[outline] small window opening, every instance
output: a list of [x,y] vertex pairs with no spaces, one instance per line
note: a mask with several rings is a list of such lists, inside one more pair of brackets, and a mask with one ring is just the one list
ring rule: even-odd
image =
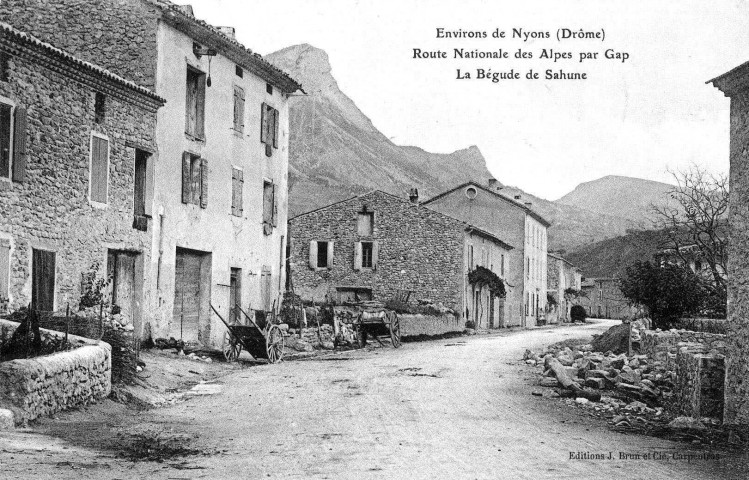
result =
[[362,242],[362,268],[373,268],[373,242]]
[[237,77],[243,78],[243,71],[242,67],[238,66],[235,66],[235,72]]
[[272,95],[273,93],[273,87],[270,83],[266,83],[266,89],[267,93]]
[[95,111],[95,123],[100,124],[104,122],[106,111],[106,104],[105,95],[100,92],[95,92],[95,106],[94,104]]
[[317,268],[324,268],[328,266],[328,241],[317,241]]

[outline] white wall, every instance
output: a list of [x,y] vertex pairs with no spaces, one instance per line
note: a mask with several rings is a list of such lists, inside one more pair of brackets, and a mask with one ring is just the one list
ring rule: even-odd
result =
[[526,215],[525,226],[525,259],[527,268],[524,280],[524,306],[530,296],[529,308],[524,313],[524,326],[533,326],[538,324],[535,306],[535,298],[538,297],[538,311],[541,317],[546,307],[547,277],[547,230],[545,226],[530,215]]

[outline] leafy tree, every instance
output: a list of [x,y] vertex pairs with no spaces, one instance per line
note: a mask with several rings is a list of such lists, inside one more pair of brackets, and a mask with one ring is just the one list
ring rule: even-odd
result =
[[671,327],[672,323],[684,316],[698,313],[708,302],[710,295],[705,289],[698,276],[687,267],[674,264],[656,265],[650,262],[637,262],[626,269],[626,274],[619,282],[619,287],[624,297],[634,304],[645,307],[653,320],[655,327],[666,329]]

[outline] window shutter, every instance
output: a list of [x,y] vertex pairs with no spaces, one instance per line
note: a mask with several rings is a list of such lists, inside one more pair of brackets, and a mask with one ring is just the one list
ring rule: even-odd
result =
[[272,130],[273,128],[272,138],[273,148],[278,148],[278,140],[279,118],[279,112],[277,109],[273,109],[273,121]]
[[196,136],[203,139],[205,135],[204,124],[205,96],[205,91],[206,83],[204,74],[198,76],[197,95],[196,127]]
[[262,103],[261,108],[261,137],[260,139],[261,143],[266,144],[268,143],[267,135],[268,133],[268,127],[269,119],[266,113],[267,109],[267,104]]
[[14,128],[14,155],[12,173],[12,180],[16,182],[24,182],[27,159],[27,120],[26,109],[19,107],[15,109]]
[[278,213],[277,205],[276,190],[276,185],[272,183],[272,223],[273,227],[277,227]]
[[149,217],[153,215],[153,211],[154,189],[155,185],[154,178],[154,173],[155,166],[154,155],[149,155],[146,162],[146,187],[145,194],[145,214]]
[[317,241],[312,240],[314,241],[310,241],[309,256],[309,264],[310,268],[314,269],[317,268],[317,245],[318,247]]
[[244,119],[245,99],[245,95],[244,91],[240,87],[239,92],[239,113],[238,111],[239,116],[238,121],[239,119],[239,125],[240,131],[244,131]]
[[182,203],[186,204],[190,203],[191,197],[191,156],[188,152],[183,153],[182,168]]
[[9,285],[10,263],[10,247],[5,240],[0,240],[0,299],[9,299]]
[[362,268],[362,244],[361,242],[357,242],[355,243],[354,254],[354,270],[361,270]]
[[379,245],[377,241],[374,241],[372,247],[372,267],[373,269],[377,269],[378,265]]
[[237,217],[238,213],[237,203],[238,185],[238,176],[237,174],[239,170],[232,168],[232,184],[231,182],[232,187],[231,214]]
[[329,241],[327,245],[327,266],[328,270],[333,268],[334,250],[334,243],[333,241]]
[[243,213],[243,170],[237,170],[237,183],[238,187],[237,200],[237,206],[238,214],[240,217]]
[[208,166],[206,158],[200,158],[200,207],[204,209],[207,208],[208,198]]

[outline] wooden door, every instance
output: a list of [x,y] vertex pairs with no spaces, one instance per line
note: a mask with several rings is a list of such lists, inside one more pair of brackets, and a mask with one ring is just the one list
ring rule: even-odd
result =
[[177,251],[175,267],[175,294],[173,314],[174,325],[177,329],[177,333],[184,342],[197,342],[200,322],[200,298],[201,294],[200,277],[201,255],[183,251]]
[[55,266],[56,257],[54,252],[43,250],[33,249],[32,258],[32,309],[43,311],[52,311],[54,308]]
[[230,298],[229,303],[230,313],[229,317],[233,323],[244,323],[242,314],[237,307],[241,307],[241,269],[233,268],[232,267],[230,275]]

